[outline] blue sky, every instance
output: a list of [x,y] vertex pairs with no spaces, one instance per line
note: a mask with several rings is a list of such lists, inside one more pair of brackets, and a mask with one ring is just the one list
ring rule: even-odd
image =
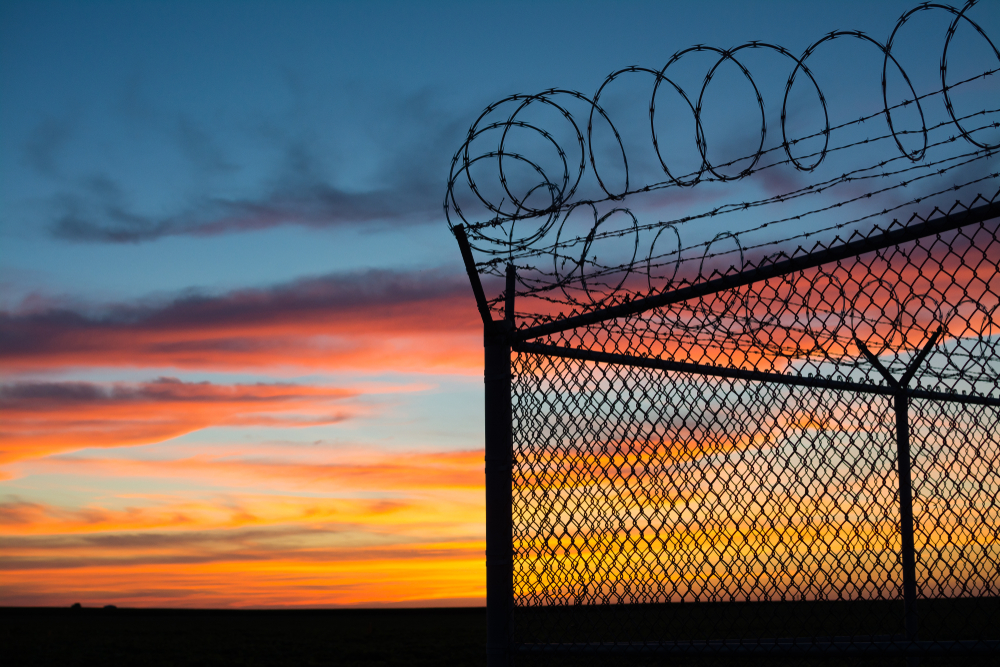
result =
[[[591,92],[612,69],[634,64],[660,67],[675,50],[696,43],[730,46],[749,39],[772,40],[797,53],[827,28],[861,26],[882,40],[907,3],[719,3],[553,4],[401,3],[174,3],[4,3],[0,185],[5,253],[3,298],[7,306],[38,286],[85,296],[128,297],[181,287],[228,288],[360,267],[454,265],[451,243],[439,220],[448,162],[466,127],[486,104],[505,95],[557,86]],[[213,222],[227,231],[211,234]]]

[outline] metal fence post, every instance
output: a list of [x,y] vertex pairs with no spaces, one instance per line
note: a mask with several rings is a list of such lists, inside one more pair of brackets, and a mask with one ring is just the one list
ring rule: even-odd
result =
[[485,297],[466,232],[461,224],[453,228],[484,326],[485,444],[487,654],[487,667],[505,667],[509,663],[510,621],[513,593],[512,506],[512,477],[511,334],[515,328],[513,315],[515,272],[513,265],[507,267],[507,288],[504,320],[493,320],[490,307]]
[[486,518],[487,614],[487,667],[505,667],[508,663],[509,626],[513,576],[512,539],[512,498],[511,349],[506,322],[494,322],[492,327],[486,327],[484,336],[485,356],[485,462]]
[[[896,431],[901,551],[901,559],[903,574],[904,623],[906,638],[909,642],[916,642],[918,638],[918,621],[916,607],[916,595],[915,550],[912,493],[911,464],[908,415],[909,399],[909,383],[928,355],[944,332],[943,326],[939,326],[917,354],[909,362],[901,378],[897,380],[861,340],[855,339],[860,351],[894,390],[893,399],[896,422]],[[911,657],[908,661],[908,667],[919,667],[919,657]]]
[[[905,387],[901,387],[894,397],[896,423],[901,549],[903,576],[903,592],[906,638],[911,642],[917,641],[916,585],[914,532],[912,498],[911,463],[909,440],[908,407],[908,393]],[[912,666],[919,663],[912,659],[908,662]]]

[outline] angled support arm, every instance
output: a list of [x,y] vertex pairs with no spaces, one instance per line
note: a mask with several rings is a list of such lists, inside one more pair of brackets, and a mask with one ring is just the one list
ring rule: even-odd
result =
[[460,224],[454,227],[453,231],[457,240],[474,295],[476,300],[477,306],[485,327],[490,330],[493,326],[492,316],[488,306],[479,276],[467,237],[464,226]]

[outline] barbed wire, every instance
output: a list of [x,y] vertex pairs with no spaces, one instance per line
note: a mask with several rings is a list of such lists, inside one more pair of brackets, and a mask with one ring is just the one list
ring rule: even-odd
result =
[[[750,370],[882,385],[883,381],[861,351],[859,341],[879,355],[885,368],[900,373],[928,338],[928,331],[940,326],[942,338],[914,379],[919,386],[945,391],[1000,397],[1000,225],[990,220],[842,261],[812,271],[798,272],[743,287],[722,290],[696,298],[536,339],[561,348],[585,349]],[[963,215],[978,206],[992,206],[1000,201],[1000,189],[991,196],[978,196],[883,226],[876,225],[866,234],[859,232],[780,257],[769,256],[742,266],[743,271],[752,272],[793,256],[802,257],[861,239],[871,239],[930,220]],[[526,317],[527,329],[559,319],[551,316]],[[718,271],[709,280],[724,276]]]
[[[903,188],[929,177],[939,176],[953,169],[965,166],[981,159],[993,157],[993,150],[978,150],[888,172],[860,175],[875,167],[864,167],[829,180],[806,186],[796,191],[752,201],[722,204],[701,213],[654,223],[636,226],[635,231],[671,228],[675,229],[678,225],[733,213],[737,213],[779,202],[786,202],[808,195],[821,193],[839,184],[885,178],[922,170],[927,171],[925,175],[912,177],[882,188],[870,191],[846,200],[841,200],[828,206],[810,210],[786,218],[771,220],[757,226],[741,230],[743,234],[764,229],[784,222],[799,221],[810,215],[836,209],[850,203]],[[482,263],[484,272],[500,275],[501,267],[522,257],[529,257],[542,252],[551,253],[559,261],[576,261],[576,257],[560,254],[560,249],[588,242],[628,235],[633,230],[598,232],[586,237],[576,236],[530,252],[520,254],[511,252],[507,257],[493,259]],[[648,257],[648,262],[676,256],[678,250]],[[828,229],[843,227],[846,222],[829,228],[813,230],[800,235],[806,237]],[[787,237],[761,246],[778,244],[798,237]],[[699,244],[682,247],[686,249],[709,245],[713,241],[706,241]],[[953,139],[947,139],[931,146],[949,144]],[[919,203],[928,197],[913,198],[912,203]],[[883,161],[874,166],[882,167],[891,161]],[[992,122],[989,127],[1000,125]]]
[[[983,38],[1000,63],[1000,53],[983,28],[966,14],[977,2],[971,0],[961,10],[940,3],[923,3],[902,15],[884,44],[858,31],[833,31],[813,43],[797,58],[781,46],[755,41],[728,50],[699,45],[675,53],[661,70],[633,66],[611,73],[591,98],[576,91],[552,88],[535,95],[512,95],[488,106],[474,123],[452,161],[445,204],[449,225],[463,224],[473,249],[482,257],[476,267],[483,276],[500,276],[508,262],[517,266],[519,304],[531,303],[538,312],[520,312],[524,324],[600,307],[709,276],[720,259],[734,258],[730,269],[740,270],[749,255],[799,242],[875,219],[998,176],[988,165],[1000,144],[983,140],[984,133],[1000,126],[989,118],[1000,110],[993,108],[962,115],[956,112],[951,93],[957,88],[994,76],[999,66],[954,83],[948,81],[948,53],[958,26],[967,25]],[[891,141],[897,154],[785,192],[751,200],[718,204],[698,213],[645,223],[621,202],[632,195],[745,179],[751,175],[789,165],[802,174],[815,172],[832,154],[856,151]],[[831,125],[826,97],[807,61],[826,43],[849,38],[875,46],[882,53],[882,108],[853,120]],[[754,153],[714,165],[709,159],[703,120],[708,85],[724,63],[733,63],[752,88],[761,114],[760,141]],[[627,73],[644,73],[655,78],[649,103],[650,141],[666,179],[633,186],[624,141],[601,100],[608,85]],[[944,11],[951,17],[941,54],[939,89],[918,96],[910,75],[892,52],[898,32],[916,14],[931,10]],[[662,84],[673,88],[691,111],[700,165],[695,171],[676,176],[664,159],[656,129],[657,92]],[[769,218],[744,228],[682,243],[679,226],[831,193],[835,188],[876,183],[880,185],[828,204]],[[739,54],[759,49],[777,54],[791,63],[780,113],[781,143],[772,147],[763,146],[767,130],[761,91]],[[850,219],[803,229],[802,221],[877,197],[894,196],[899,190],[955,172],[965,175],[960,181]],[[789,99],[795,82],[806,80],[814,91],[823,109],[824,126],[811,134],[791,138],[787,124]],[[717,56],[695,97],[668,75],[682,58],[697,51]],[[595,149],[594,133],[597,122],[611,129],[621,159],[623,188],[617,191],[608,185],[610,172]],[[539,146],[556,151],[559,175],[544,170],[542,162],[507,147],[512,131],[532,132]],[[568,151],[551,131],[528,119],[529,107],[553,110],[563,119],[574,150]],[[853,138],[831,146],[833,136],[878,118],[885,118],[886,131],[873,137]],[[500,201],[491,201],[473,176],[473,165],[494,163]],[[591,249],[603,239],[630,237],[617,259],[599,261]],[[455,190],[460,183],[469,190],[479,209],[489,213],[484,219],[468,219]],[[910,91],[904,101],[889,105],[887,77],[893,69]],[[920,117],[919,130],[898,129],[893,113],[912,105]],[[594,217],[588,233],[568,233],[567,220],[588,208]],[[929,124],[923,110],[926,100],[940,96],[948,119]],[[586,172],[592,176],[604,196],[594,198],[577,198]],[[536,182],[515,185],[511,165],[519,164],[538,176]],[[754,234],[795,223],[795,232],[755,240]],[[930,153],[964,141],[972,151],[933,157]],[[561,99],[579,101],[589,110],[583,123]],[[476,153],[478,142],[496,133],[500,138],[494,149]],[[822,140],[822,147],[796,155],[794,148],[809,140]],[[647,253],[638,252],[640,231],[654,236]],[[503,294],[488,300],[493,311],[503,313]],[[902,140],[908,136],[920,137],[920,146],[908,151]],[[510,104],[515,109],[501,121],[490,119]],[[696,275],[685,275],[680,266],[698,264]],[[974,179],[963,173],[974,166],[979,173]],[[901,180],[884,186],[880,181],[896,178]],[[555,241],[543,242],[555,230]],[[949,136],[935,136],[953,127]]]

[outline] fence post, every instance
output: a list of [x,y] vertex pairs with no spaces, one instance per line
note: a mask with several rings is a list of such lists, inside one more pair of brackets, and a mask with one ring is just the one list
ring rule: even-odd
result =
[[[911,462],[909,440],[908,405],[909,399],[906,387],[900,386],[894,397],[896,428],[899,498],[901,546],[903,577],[903,591],[906,639],[912,643],[918,639],[917,630],[915,554],[912,495]],[[915,661],[911,659],[909,663],[914,666]]]
[[[487,628],[487,667],[506,667],[509,661],[510,623],[513,577],[512,530],[512,475],[511,352],[509,333],[512,324],[510,312],[505,320],[492,322],[484,328],[485,366],[484,374],[485,390],[485,470],[486,504]],[[512,304],[512,297],[508,297],[508,304]],[[508,277],[508,288],[512,281]]]
[[[912,643],[918,641],[918,620],[916,608],[916,595],[915,550],[912,493],[911,464],[908,415],[909,399],[908,384],[944,332],[943,326],[938,326],[918,354],[910,360],[901,378],[897,380],[860,339],[855,339],[859,349],[871,364],[894,390],[893,400],[896,420],[896,428],[901,554],[903,574],[904,625],[907,640]],[[908,667],[919,667],[919,657],[913,656],[908,661]]]

